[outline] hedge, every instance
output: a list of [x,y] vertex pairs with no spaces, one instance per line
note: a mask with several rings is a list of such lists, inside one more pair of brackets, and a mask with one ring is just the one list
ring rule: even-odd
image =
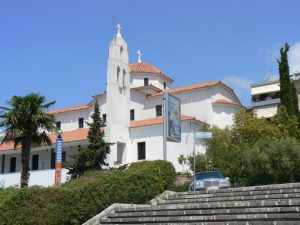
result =
[[69,224],[81,224],[97,214],[110,205],[117,202],[126,203],[145,203],[172,186],[176,176],[174,167],[171,163],[159,160],[157,161],[146,161],[132,164],[126,171],[113,170],[113,171],[90,172],[78,179],[69,181],[60,188],[47,188],[35,187],[23,189],[19,189],[0,205],[0,224],[44,225]]

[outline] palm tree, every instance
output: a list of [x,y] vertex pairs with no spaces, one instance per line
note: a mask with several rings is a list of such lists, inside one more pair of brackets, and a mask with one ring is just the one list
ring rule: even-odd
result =
[[20,182],[22,187],[27,187],[30,175],[29,170],[29,163],[31,148],[34,146],[39,146],[43,144],[51,145],[51,141],[46,132],[56,131],[54,116],[46,113],[46,110],[56,102],[45,103],[45,97],[35,93],[24,96],[13,96],[11,100],[6,102],[11,108],[1,107],[2,111],[0,114],[0,128],[3,127],[7,130],[2,140],[1,144],[7,141],[14,141],[14,148],[21,146],[21,157],[22,169]]

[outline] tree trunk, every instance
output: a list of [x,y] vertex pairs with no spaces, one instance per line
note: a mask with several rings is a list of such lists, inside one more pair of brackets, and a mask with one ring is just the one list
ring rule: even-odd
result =
[[20,182],[21,188],[28,187],[30,173],[29,172],[29,165],[30,157],[31,145],[31,141],[29,140],[25,140],[22,142],[21,157],[22,169]]

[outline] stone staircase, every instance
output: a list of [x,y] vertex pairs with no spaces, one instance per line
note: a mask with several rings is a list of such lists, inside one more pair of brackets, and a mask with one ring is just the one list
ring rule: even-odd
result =
[[191,192],[183,192],[181,193],[169,192],[161,197],[152,202],[152,205],[126,205],[126,207],[116,206],[94,219],[85,223],[86,225],[111,224],[156,224],[175,225],[184,224],[217,225],[271,225],[300,225],[300,183],[291,184],[271,185],[228,189],[211,191]]

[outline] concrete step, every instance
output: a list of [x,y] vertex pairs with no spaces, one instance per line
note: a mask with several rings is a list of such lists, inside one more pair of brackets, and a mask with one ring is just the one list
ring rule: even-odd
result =
[[270,185],[254,186],[247,187],[233,188],[226,189],[210,190],[199,191],[193,192],[194,191],[184,192],[180,192],[176,193],[176,196],[185,195],[201,194],[211,194],[212,192],[216,193],[233,192],[246,192],[250,191],[269,190],[278,190],[291,189],[295,189],[300,188],[300,182],[298,183],[279,184],[274,185]]
[[280,194],[262,195],[242,196],[219,197],[201,198],[197,197],[192,199],[182,198],[184,199],[170,199],[159,202],[159,204],[175,204],[184,203],[203,202],[215,202],[234,201],[247,201],[258,200],[275,199],[296,198],[300,198],[300,194],[298,193],[293,193],[291,194]]
[[300,225],[300,183],[293,183],[295,184],[271,185],[210,191],[176,193],[168,192],[163,194],[154,201],[152,201],[152,205],[125,205],[119,204],[113,205],[92,219],[90,223],[84,225],[115,224],[146,224],[183,225],[281,225]]
[[137,212],[133,211],[127,212],[117,211],[113,213],[108,216],[110,218],[114,218],[137,217],[157,217],[176,216],[180,216],[209,215],[232,214],[252,214],[263,213],[267,214],[272,213],[299,213],[300,211],[300,207],[293,207],[287,206],[285,207],[271,207],[249,208],[238,208],[216,209],[190,209],[174,210],[162,211],[164,210],[143,211],[139,211]]
[[[136,223],[134,224],[147,225],[161,224],[166,225],[205,225],[300,225],[300,222],[298,221],[264,221],[260,220],[262,221],[250,221],[252,222],[246,221],[242,221],[236,222],[232,221],[228,222],[182,222],[176,223],[171,222],[161,223],[154,223],[156,222],[150,223]],[[116,225],[127,224],[125,223],[115,223],[113,224]],[[102,224],[111,224],[113,223],[106,222],[100,223]],[[128,224],[133,224],[131,223],[127,223]]]
[[101,223],[111,223],[116,224],[114,223],[124,224],[128,223],[132,224],[139,223],[137,224],[144,223],[162,223],[166,222],[170,223],[170,222],[174,223],[189,222],[215,222],[246,221],[250,221],[254,220],[255,221],[259,220],[266,221],[282,220],[295,221],[300,221],[300,213],[283,213],[277,214],[279,213],[270,214],[258,213],[256,214],[234,214],[230,215],[226,214],[203,216],[204,215],[190,216],[177,216],[155,217],[139,217],[113,218],[101,219]]
[[170,196],[169,199],[169,200],[178,199],[184,199],[203,198],[222,197],[241,196],[246,196],[261,195],[280,194],[300,193],[300,188],[290,188],[286,189],[281,189],[265,190],[245,191],[238,192],[236,191],[220,192],[216,192],[212,191],[211,193],[207,194],[202,194],[198,193],[193,194],[179,195],[175,194],[174,196]]
[[173,210],[196,209],[216,209],[241,208],[245,208],[252,207],[250,208],[267,207],[272,207],[277,206],[275,207],[294,206],[300,206],[300,199],[285,199],[283,200],[279,199],[273,200],[275,199],[271,199],[267,200],[262,200],[244,201],[240,201],[218,202],[213,202],[207,203],[209,202],[199,203],[194,203],[176,204],[156,205],[149,207],[132,208],[122,209],[117,210],[117,212],[143,212],[159,210]]

